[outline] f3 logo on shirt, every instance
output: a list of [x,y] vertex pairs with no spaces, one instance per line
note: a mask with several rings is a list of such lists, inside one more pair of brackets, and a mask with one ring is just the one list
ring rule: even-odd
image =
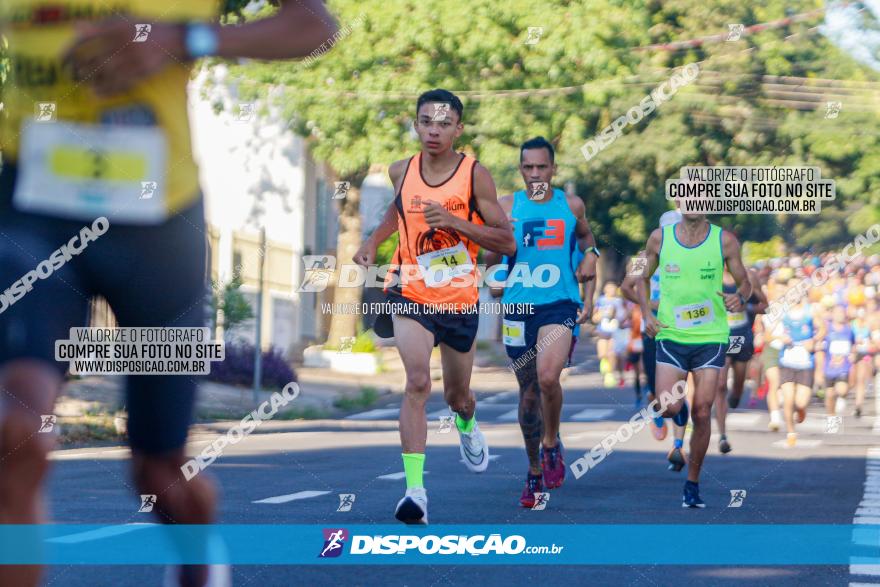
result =
[[561,219],[533,219],[524,221],[523,226],[521,246],[526,247],[536,247],[540,250],[555,249],[561,248],[565,242],[565,222]]

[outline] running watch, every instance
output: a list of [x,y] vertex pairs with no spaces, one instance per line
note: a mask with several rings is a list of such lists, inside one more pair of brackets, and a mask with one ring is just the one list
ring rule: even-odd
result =
[[186,53],[189,59],[194,60],[204,57],[215,55],[219,46],[219,37],[216,28],[206,23],[190,23],[185,26],[185,37],[184,41]]

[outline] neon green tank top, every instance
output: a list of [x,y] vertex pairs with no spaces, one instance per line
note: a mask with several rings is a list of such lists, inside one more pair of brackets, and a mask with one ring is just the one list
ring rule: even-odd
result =
[[708,235],[699,245],[688,247],[681,244],[675,234],[675,224],[663,228],[658,270],[660,277],[660,296],[658,320],[668,326],[658,333],[656,340],[668,340],[682,344],[728,343],[729,329],[723,298],[716,293],[722,290],[723,258],[720,227],[710,224]]

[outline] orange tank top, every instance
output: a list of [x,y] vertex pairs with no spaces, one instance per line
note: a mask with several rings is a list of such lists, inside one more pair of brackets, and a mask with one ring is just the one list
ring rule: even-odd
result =
[[432,228],[425,222],[423,204],[428,201],[437,202],[453,215],[476,224],[484,224],[478,211],[473,193],[473,173],[477,160],[462,153],[458,165],[447,180],[437,185],[429,185],[421,175],[421,152],[408,161],[403,181],[395,200],[398,216],[399,243],[392,259],[392,266],[385,278],[385,291],[399,294],[415,302],[441,307],[438,311],[460,311],[477,303],[478,299],[476,264],[479,245],[450,228]]

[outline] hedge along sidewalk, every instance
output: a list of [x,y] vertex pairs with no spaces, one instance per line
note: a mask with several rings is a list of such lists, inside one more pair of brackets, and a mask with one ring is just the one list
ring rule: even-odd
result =
[[[67,381],[53,411],[58,417],[63,443],[65,432],[65,421],[86,416],[112,417],[122,410],[124,403],[124,376],[90,376]],[[200,380],[196,410],[197,421],[235,419],[252,410],[252,389],[209,381]],[[301,393],[286,411],[300,412],[307,409],[316,415],[332,416],[339,412],[332,404],[348,392],[352,394],[360,392],[363,383],[356,386],[332,385],[309,381],[306,375],[306,381],[300,380]],[[269,397],[273,390],[265,390],[260,394],[261,400]]]

